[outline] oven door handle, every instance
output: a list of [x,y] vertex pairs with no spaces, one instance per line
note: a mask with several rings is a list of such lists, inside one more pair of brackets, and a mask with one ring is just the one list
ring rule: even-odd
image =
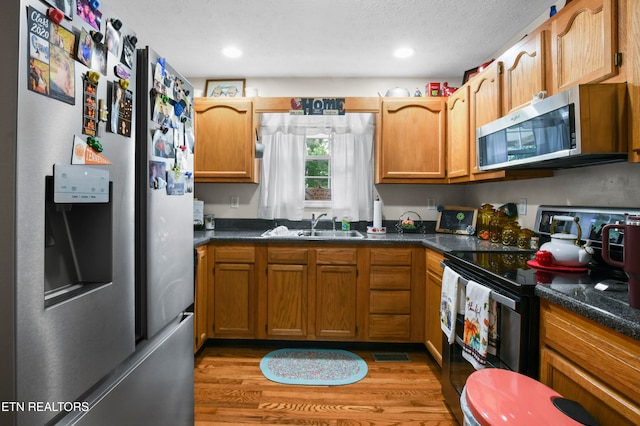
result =
[[[491,290],[490,294],[490,298],[494,300],[498,303],[507,307],[515,311],[518,306],[518,301],[515,300],[496,292]],[[465,277],[460,276],[459,282],[462,286],[466,287],[469,281]],[[439,264],[443,267],[449,266],[442,262]]]

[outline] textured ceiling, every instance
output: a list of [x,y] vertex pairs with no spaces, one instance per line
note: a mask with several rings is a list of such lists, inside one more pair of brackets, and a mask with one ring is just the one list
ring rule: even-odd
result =
[[[456,76],[486,61],[536,19],[547,12],[555,0],[280,0],[108,0],[109,9],[121,13],[122,20],[137,32],[142,43],[150,45],[186,77],[393,77]],[[410,59],[397,59],[391,55],[394,49],[409,44],[417,53]],[[232,44],[243,50],[244,54],[235,60],[222,57],[221,49]]]

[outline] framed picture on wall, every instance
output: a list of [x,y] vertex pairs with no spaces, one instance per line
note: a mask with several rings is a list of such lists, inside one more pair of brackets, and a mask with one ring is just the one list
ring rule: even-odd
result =
[[210,79],[206,81],[205,93],[207,97],[244,97],[245,79],[227,80],[214,80]]

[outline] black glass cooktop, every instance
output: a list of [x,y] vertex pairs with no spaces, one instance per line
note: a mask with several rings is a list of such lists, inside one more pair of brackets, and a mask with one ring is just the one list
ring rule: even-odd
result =
[[522,294],[531,294],[536,284],[565,284],[569,285],[584,284],[596,284],[602,282],[611,285],[615,285],[621,281],[626,282],[626,278],[623,272],[606,266],[602,266],[596,262],[590,263],[586,271],[582,272],[558,272],[533,268],[527,265],[527,261],[535,258],[535,252],[520,252],[516,251],[502,252],[485,252],[455,251],[448,254],[450,261],[469,275],[474,280],[488,280],[498,283],[514,292]]

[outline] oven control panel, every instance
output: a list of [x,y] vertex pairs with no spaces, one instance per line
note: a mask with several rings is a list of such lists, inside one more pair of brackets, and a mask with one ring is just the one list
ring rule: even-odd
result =
[[[626,215],[635,215],[640,214],[640,208],[631,209],[619,208],[583,207],[567,206],[540,206],[537,211],[535,225],[535,231],[544,236],[549,236],[551,232],[551,228],[552,218],[559,215],[566,216],[578,217],[583,240],[590,240],[594,246],[600,248],[602,239],[602,228],[608,224],[618,224],[625,223]],[[564,232],[577,235],[577,228],[575,222],[565,221],[558,221],[554,226],[554,233],[560,233]],[[616,230],[610,230],[609,240],[611,244],[620,246],[623,241],[623,232]]]

